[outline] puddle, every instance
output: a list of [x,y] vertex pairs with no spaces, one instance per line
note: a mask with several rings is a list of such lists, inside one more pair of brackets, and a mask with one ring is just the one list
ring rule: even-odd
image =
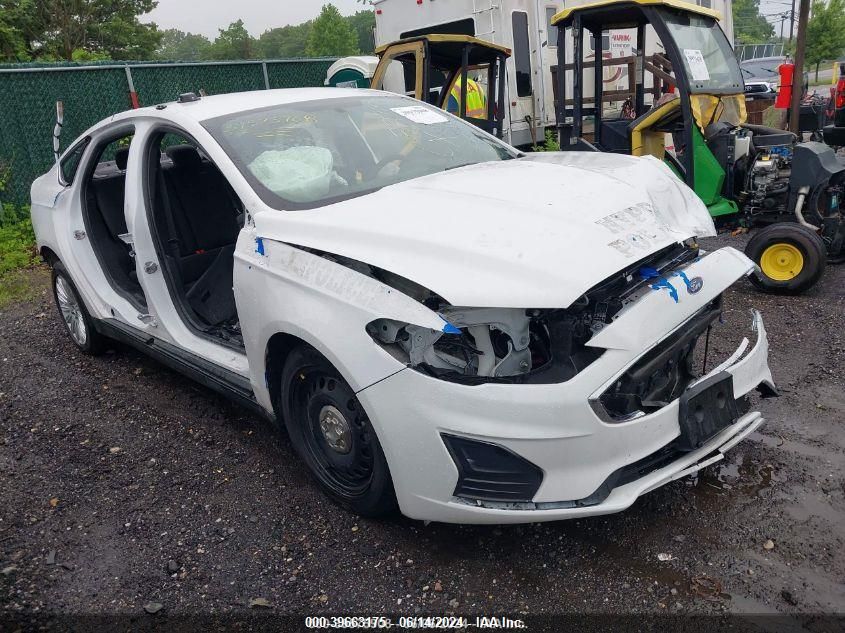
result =
[[769,489],[775,484],[784,481],[775,468],[770,464],[748,459],[743,453],[735,450],[727,455],[724,460],[705,469],[690,477],[690,484],[697,493],[706,497],[710,496],[719,497],[728,494],[732,495],[739,493],[758,496],[763,492]]

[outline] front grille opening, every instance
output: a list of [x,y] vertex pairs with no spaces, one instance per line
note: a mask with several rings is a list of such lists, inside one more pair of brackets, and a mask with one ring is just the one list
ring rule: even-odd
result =
[[657,411],[679,397],[690,384],[701,375],[706,366],[705,362],[699,362],[700,357],[695,349],[704,347],[707,330],[719,319],[721,312],[721,296],[706,306],[680,329],[657,345],[631,367],[600,396],[600,403],[612,420],[620,422]]

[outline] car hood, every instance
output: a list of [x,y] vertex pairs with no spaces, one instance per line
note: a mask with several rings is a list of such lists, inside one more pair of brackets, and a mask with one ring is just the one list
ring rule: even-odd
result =
[[746,85],[750,85],[769,84],[778,82],[778,76],[765,78],[757,77],[743,80]]
[[472,165],[388,186],[367,195],[307,211],[259,210],[254,217],[258,236],[340,255],[385,269],[427,287],[455,306],[539,308],[566,307],[594,285],[660,249],[693,236],[715,235],[712,220],[700,200],[658,160],[596,153],[562,152],[531,155],[518,159]]

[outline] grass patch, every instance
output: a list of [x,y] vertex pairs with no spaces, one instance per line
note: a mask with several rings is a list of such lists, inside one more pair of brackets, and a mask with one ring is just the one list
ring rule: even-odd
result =
[[0,276],[0,311],[13,304],[35,300],[40,296],[47,286],[49,270],[45,265],[32,268],[14,270]]
[[538,143],[531,151],[543,152],[547,151],[552,152],[560,151],[560,146],[557,140],[557,134],[554,130],[547,129],[545,132],[545,138],[543,143]]
[[37,264],[39,260],[35,247],[35,238],[28,208],[6,204],[2,206],[2,213],[0,213],[0,307],[19,301],[31,299],[36,291],[28,270]]
[[6,226],[0,226],[0,277],[17,269],[30,267],[38,262],[35,246],[35,238],[31,222],[28,218],[17,223]]

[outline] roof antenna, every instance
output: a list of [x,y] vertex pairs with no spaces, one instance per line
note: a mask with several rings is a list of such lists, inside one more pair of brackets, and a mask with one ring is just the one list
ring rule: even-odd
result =
[[54,157],[56,162],[59,162],[60,152],[60,138],[63,125],[64,110],[63,101],[56,101],[56,121],[53,133],[53,138],[52,140]]

